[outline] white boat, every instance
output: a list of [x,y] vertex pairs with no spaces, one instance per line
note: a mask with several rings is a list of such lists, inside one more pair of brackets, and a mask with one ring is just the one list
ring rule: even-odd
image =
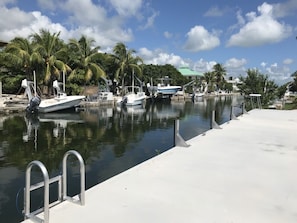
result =
[[30,103],[27,108],[27,111],[32,112],[37,111],[43,113],[54,112],[77,107],[80,103],[81,101],[85,99],[85,96],[76,95],[72,96],[68,96],[66,93],[61,91],[59,87],[57,80],[53,82],[53,86],[57,91],[57,95],[53,98],[47,99],[43,99],[41,100],[39,96],[35,93],[34,92],[35,96],[34,97],[31,90],[32,88],[33,82],[32,82],[25,79],[22,82],[22,88],[23,86],[26,90],[27,95]]
[[44,113],[59,111],[63,110],[77,107],[80,103],[85,97],[86,96],[73,95],[75,96],[68,96],[64,93],[57,93],[59,94],[55,97],[50,99],[41,100],[41,102],[38,107],[38,111]]
[[[140,91],[136,93],[132,91],[133,92],[129,92],[126,94],[120,99],[117,102],[118,105],[134,106],[138,105],[142,105],[146,99],[146,97],[145,92]],[[134,88],[136,88],[135,86]]]
[[161,81],[162,82],[157,85],[157,96],[164,98],[169,97],[176,94],[178,92],[182,90],[182,87],[180,86],[174,85],[170,85],[169,82],[170,78],[167,76],[163,77],[165,78],[160,78]]
[[203,92],[195,92],[193,95],[194,99],[198,99],[204,97],[205,93]]
[[117,104],[120,105],[133,106],[140,105],[144,103],[147,97],[145,94],[146,93],[142,91],[142,87],[134,86],[134,72],[132,72],[132,86],[126,86],[125,89],[127,92],[122,98],[117,101]]
[[193,94],[193,98],[191,99],[195,100],[199,100],[204,97],[207,93],[208,89],[208,86],[207,83],[205,87],[201,86],[201,88],[199,89],[195,89],[194,93]]
[[157,89],[157,93],[163,94],[166,95],[173,95],[177,93],[177,92],[181,90],[181,86],[173,86],[169,85],[165,86],[158,85]]
[[204,92],[198,92],[194,95],[197,97],[203,97],[205,95]]

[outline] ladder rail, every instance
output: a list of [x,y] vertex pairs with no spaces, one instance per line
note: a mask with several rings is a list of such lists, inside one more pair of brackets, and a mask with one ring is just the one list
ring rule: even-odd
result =
[[79,197],[80,199],[80,203],[82,206],[85,205],[85,167],[83,159],[79,153],[77,151],[73,150],[68,150],[70,151],[66,152],[63,158],[63,171],[62,175],[63,179],[63,200],[72,200],[72,198],[67,195],[67,159],[69,156],[70,155],[74,155],[78,159],[80,166],[80,189],[81,189]]
[[33,166],[38,166],[41,171],[43,175],[44,183],[44,209],[43,207],[44,213],[44,223],[48,223],[49,221],[49,177],[48,172],[44,165],[39,161],[33,161],[29,163],[26,170],[26,177],[25,194],[24,205],[25,215],[25,219],[28,219],[32,217],[32,215],[30,212],[30,206],[31,178],[31,170]]
[[[74,155],[78,159],[80,166],[80,184],[81,190],[79,196],[81,205],[85,205],[85,167],[84,160],[78,152],[74,150],[70,150],[66,152],[63,158],[63,174],[52,178],[49,178],[48,172],[46,168],[42,162],[36,160],[29,163],[26,170],[26,182],[24,190],[24,219],[30,219],[36,222],[49,223],[49,209],[54,206],[66,200],[75,202],[72,197],[67,196],[67,159],[69,155]],[[31,205],[30,192],[40,188],[44,187],[44,204],[43,208],[39,208],[39,209],[31,212],[30,207]],[[43,181],[35,184],[31,185],[31,171],[33,166],[37,166],[41,171],[43,175]],[[58,200],[57,200],[49,204],[49,185],[53,183],[58,183]],[[40,218],[36,215],[43,211],[44,220]]]

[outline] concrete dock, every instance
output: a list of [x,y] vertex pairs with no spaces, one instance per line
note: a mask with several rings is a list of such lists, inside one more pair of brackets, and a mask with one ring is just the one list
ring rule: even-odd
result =
[[[189,147],[175,147],[100,184],[93,187],[86,191],[86,205],[82,206],[68,202],[64,202],[50,209],[49,222],[54,223],[103,222],[114,223],[118,222],[127,223],[185,223],[293,223],[297,223],[297,110],[288,111],[278,110],[253,110],[237,119],[221,125],[222,129],[213,129],[188,141]],[[33,222],[26,219],[26,223]]]

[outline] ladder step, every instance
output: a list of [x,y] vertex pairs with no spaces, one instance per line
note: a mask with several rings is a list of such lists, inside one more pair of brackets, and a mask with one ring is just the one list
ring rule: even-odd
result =
[[[42,187],[44,187],[45,184],[43,180],[42,182],[40,182],[30,186],[30,191],[32,191],[38,189]],[[62,178],[62,176],[60,175],[57,176],[50,179],[49,180],[49,184],[51,184],[57,182],[61,182]]]

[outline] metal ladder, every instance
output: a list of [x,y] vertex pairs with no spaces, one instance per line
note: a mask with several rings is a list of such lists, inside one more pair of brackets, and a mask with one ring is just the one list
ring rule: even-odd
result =
[[[76,203],[80,203],[80,205],[85,205],[85,167],[83,159],[77,151],[73,150],[70,150],[64,154],[62,165],[63,165],[63,170],[62,175],[59,175],[50,179],[49,178],[48,172],[43,163],[39,161],[33,161],[28,164],[26,171],[26,182],[24,190],[25,190],[24,197],[24,220],[29,219],[35,222],[49,223],[49,208],[60,203],[64,201],[71,201]],[[80,188],[81,188],[79,196],[79,200],[73,198],[67,195],[67,159],[69,155],[74,155],[78,159],[80,166]],[[41,208],[32,212],[30,210],[30,197],[31,191],[44,187],[44,204],[43,208]],[[33,166],[37,166],[41,171],[43,175],[43,181],[37,184],[31,185],[31,170]],[[50,204],[49,202],[49,185],[53,183],[58,183],[58,199]],[[44,219],[39,218],[41,217],[36,216],[43,211]]]

